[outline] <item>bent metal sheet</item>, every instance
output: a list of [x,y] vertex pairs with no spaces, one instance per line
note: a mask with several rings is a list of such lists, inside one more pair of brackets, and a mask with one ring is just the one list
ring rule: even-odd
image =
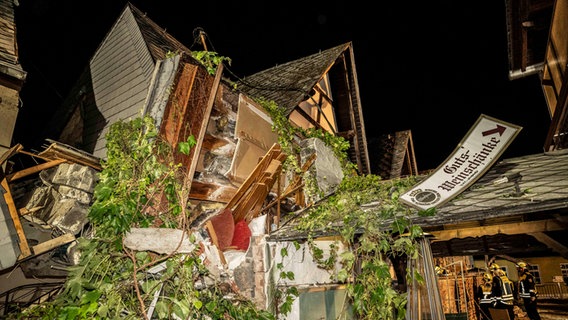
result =
[[459,144],[452,154],[431,174],[425,179],[403,194],[399,199],[409,205],[422,210],[440,206],[455,197],[481,177],[501,155],[520,131],[522,127],[505,122],[482,114]]

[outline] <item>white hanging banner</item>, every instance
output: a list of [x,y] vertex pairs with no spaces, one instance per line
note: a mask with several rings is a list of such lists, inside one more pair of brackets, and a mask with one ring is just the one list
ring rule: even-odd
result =
[[505,122],[482,114],[451,155],[432,173],[428,177],[400,196],[400,200],[407,204],[419,209],[424,210],[442,205],[459,194],[480,178],[495,162],[518,134],[522,127]]

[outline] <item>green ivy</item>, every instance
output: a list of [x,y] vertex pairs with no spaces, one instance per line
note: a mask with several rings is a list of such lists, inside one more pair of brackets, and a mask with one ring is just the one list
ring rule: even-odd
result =
[[[161,255],[149,252],[134,252],[121,245],[125,234],[131,227],[170,227],[185,230],[189,212],[187,208],[187,188],[180,183],[181,167],[173,162],[173,148],[159,139],[153,119],[146,117],[125,122],[120,121],[112,125],[107,136],[107,160],[103,161],[98,183],[95,189],[94,202],[89,213],[93,236],[85,236],[78,239],[78,249],[81,254],[79,263],[70,268],[63,292],[54,301],[26,309],[19,313],[10,315],[11,319],[147,319],[147,312],[157,293],[160,297],[156,302],[152,319],[275,319],[270,312],[258,309],[252,301],[238,296],[233,299],[226,299],[226,293],[218,283],[204,289],[195,287],[210,275],[200,259],[200,247],[196,245],[196,251],[188,254]],[[195,137],[188,137],[187,141],[179,143],[178,150],[186,155],[195,144]],[[150,274],[147,270],[161,263],[165,265],[164,270],[157,274]]]
[[226,61],[230,65],[232,60],[228,57],[220,56],[215,52],[209,51],[192,51],[191,56],[198,61],[207,68],[208,73],[211,75],[215,74],[218,66]]
[[[344,268],[338,272],[338,279],[348,285],[348,295],[358,319],[404,319],[406,314],[407,292],[398,292],[393,288],[388,256],[402,256],[417,260],[419,252],[419,241],[423,236],[422,228],[412,224],[410,218],[411,210],[399,201],[399,196],[416,183],[416,177],[383,181],[376,175],[358,175],[354,164],[350,162],[348,156],[349,142],[342,138],[320,129],[304,129],[292,126],[284,110],[273,101],[258,99],[256,100],[269,114],[273,122],[273,129],[278,135],[278,142],[288,156],[285,169],[301,175],[297,139],[315,137],[320,139],[333,150],[343,167],[344,178],[336,192],[308,208],[298,219],[297,229],[308,234],[308,245],[317,264],[321,269],[332,270],[338,258]],[[342,242],[352,249],[339,255],[336,251],[336,247],[332,246],[331,255],[324,260],[322,250],[316,246],[312,234],[326,232],[340,236]],[[317,193],[317,184],[304,172],[304,192]],[[434,209],[418,212],[422,216],[430,216],[436,214]],[[372,209],[363,209],[363,204],[376,203]],[[412,276],[412,270],[407,270],[407,280]],[[288,276],[285,272],[280,271],[280,277]],[[417,278],[422,279],[418,273]]]
[[[199,252],[183,255],[164,256],[145,252],[133,252],[122,246],[123,235],[133,227],[170,227],[184,229],[188,218],[187,187],[180,183],[180,165],[173,162],[174,149],[159,139],[153,119],[147,117],[125,122],[120,121],[112,125],[107,136],[107,159],[103,163],[89,216],[93,230],[91,238],[84,237],[78,240],[81,256],[80,263],[71,269],[63,292],[55,301],[25,310],[14,318],[21,319],[143,319],[158,289],[160,298],[155,305],[154,319],[180,318],[243,319],[275,319],[275,315],[268,311],[260,310],[250,301],[244,298],[228,300],[218,285],[204,290],[194,287],[209,274],[199,258]],[[305,130],[291,126],[283,111],[273,101],[257,100],[271,115],[279,143],[288,156],[283,169],[294,174],[301,174],[297,138],[318,137],[334,150],[344,169],[344,179],[335,193],[309,206],[299,219],[297,228],[310,235],[323,230],[337,234],[351,250],[340,254],[333,249],[327,260],[314,244],[315,239],[308,237],[308,244],[319,266],[329,271],[338,259],[343,267],[338,274],[340,281],[347,284],[347,291],[357,319],[405,319],[406,293],[396,291],[392,286],[388,256],[407,256],[410,260],[418,257],[418,239],[423,235],[420,227],[411,224],[409,208],[397,201],[400,195],[417,182],[413,177],[384,181],[374,175],[358,176],[346,155],[349,145],[344,139],[316,129]],[[291,311],[292,304],[298,293],[294,287],[274,292],[278,307],[276,314],[284,315]],[[188,154],[196,139],[189,136],[187,141],[179,143],[178,152]],[[166,268],[159,275],[149,276],[146,270],[159,263],[166,263]],[[278,264],[279,278],[292,280],[295,275]],[[197,55],[198,58],[215,60],[215,55]],[[372,209],[363,209],[362,204],[376,203]],[[435,211],[429,210],[418,213],[422,215],[433,215]],[[318,187],[308,181],[305,185]]]
[[[410,259],[418,259],[419,239],[424,235],[420,226],[412,225],[410,218],[410,209],[398,200],[399,196],[417,182],[414,177],[384,181],[377,175],[367,175],[365,176],[346,176],[333,195],[309,209],[300,218],[296,228],[305,232],[309,235],[324,230],[331,234],[338,234],[342,242],[348,245],[352,250],[333,255],[324,261],[313,243],[315,239],[309,237],[308,241],[313,255],[321,268],[329,270],[334,267],[337,256],[343,267],[338,274],[338,279],[348,285],[348,294],[358,319],[405,319],[406,292],[397,292],[392,285],[392,279],[389,269],[388,256],[406,256]],[[372,209],[363,209],[362,204],[375,203]],[[407,279],[411,274],[412,270],[407,270]]]
[[[287,287],[283,289],[279,288],[273,291],[275,304],[274,302],[274,308],[273,310],[276,315],[280,314],[285,315],[292,311],[292,306],[294,301],[299,295],[299,291],[294,287]],[[277,284],[282,280],[295,280],[295,274],[289,271],[285,271],[283,262],[276,263],[276,267],[279,273],[278,274],[279,279],[272,283],[272,287],[277,287]],[[282,247],[280,251],[280,255],[283,261],[288,255],[288,251],[286,247]],[[300,246],[298,242],[293,242],[295,249],[298,250]]]

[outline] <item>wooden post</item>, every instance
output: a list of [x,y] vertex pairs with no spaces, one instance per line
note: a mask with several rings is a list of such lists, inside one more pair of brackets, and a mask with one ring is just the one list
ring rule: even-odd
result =
[[5,190],[4,197],[6,203],[15,228],[18,235],[21,254],[18,260],[27,257],[31,255],[31,253],[21,222],[19,218],[18,211],[14,203],[6,177],[4,175],[3,169],[0,168],[1,173],[1,187]]

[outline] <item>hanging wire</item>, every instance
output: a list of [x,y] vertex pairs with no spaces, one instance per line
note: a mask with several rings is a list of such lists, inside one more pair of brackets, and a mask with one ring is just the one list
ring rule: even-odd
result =
[[[216,50],[213,45],[213,44],[210,40],[209,36],[202,27],[195,27],[193,31],[193,42],[189,49],[191,49],[196,45],[200,45],[206,50],[204,51],[211,51],[216,52]],[[208,49],[208,44],[211,49],[211,50]]]
[[[248,87],[261,90],[274,91],[294,91],[302,93],[307,97],[309,97],[309,93],[305,90],[301,88],[285,86],[262,86],[252,83],[241,77],[237,75],[223,62],[224,67],[224,71],[227,71],[230,75],[236,79],[242,84]],[[195,27],[192,32],[193,38],[193,42],[190,47],[190,51],[195,45],[203,47],[207,51],[217,52],[209,36],[202,27]],[[208,45],[212,49],[208,51]]]

